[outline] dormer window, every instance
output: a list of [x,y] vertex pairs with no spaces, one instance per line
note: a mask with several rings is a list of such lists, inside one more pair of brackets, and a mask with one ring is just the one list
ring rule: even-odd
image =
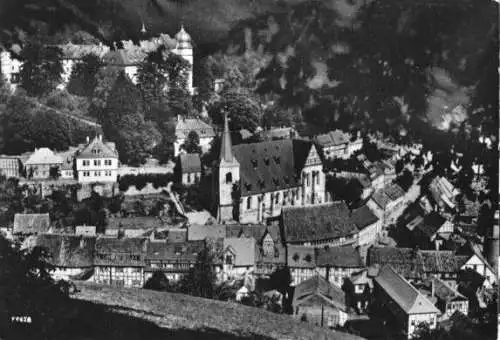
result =
[[252,159],[252,161],[251,159],[252,165],[254,169],[257,168],[258,164],[258,161],[256,159]]
[[252,185],[249,183],[245,183],[245,187],[247,191],[250,191],[252,189]]

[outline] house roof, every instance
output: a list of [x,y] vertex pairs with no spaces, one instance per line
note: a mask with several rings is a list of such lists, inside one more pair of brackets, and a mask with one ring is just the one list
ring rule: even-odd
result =
[[431,213],[425,216],[420,223],[416,225],[416,228],[423,232],[427,237],[431,237],[437,233],[438,231],[443,225],[447,220],[438,213],[436,212],[431,212]]
[[240,237],[253,238],[256,240],[257,244],[261,244],[265,236],[269,233],[275,242],[280,242],[281,240],[279,226],[275,225],[265,226],[267,225],[242,225],[237,224],[233,225],[225,225],[226,231],[225,237],[231,238]]
[[351,280],[354,285],[362,285],[367,284],[371,287],[373,286],[373,282],[371,278],[369,277],[368,270],[366,269],[360,272],[352,274],[351,276]]
[[374,193],[371,199],[381,208],[385,209],[388,204],[392,202],[405,195],[405,191],[398,185],[393,183],[384,188],[379,190]]
[[298,187],[301,183],[300,174],[311,149],[312,144],[306,141],[285,139],[287,140],[281,140],[269,141],[256,143],[242,144],[232,147],[233,154],[236,158],[240,165],[241,194],[244,196]]
[[344,202],[332,202],[334,203],[314,206],[300,207],[291,207],[283,208],[282,213],[282,219],[284,234],[284,238],[286,242],[300,242],[333,239],[354,235],[359,231],[352,217],[347,206]]
[[144,266],[144,259],[147,249],[148,240],[145,238],[123,238],[121,239],[105,237],[97,238],[96,244],[95,257],[95,265],[102,266]]
[[180,243],[187,242],[187,229],[179,228],[170,228],[172,229],[168,229],[168,235],[167,239],[169,243]]
[[288,267],[295,268],[316,268],[316,257],[315,248],[306,246],[294,245],[287,245],[287,263]]
[[50,263],[56,267],[79,268],[93,266],[93,259],[96,237],[62,234],[42,234],[37,236],[36,241],[36,245],[45,248],[50,255]]
[[334,307],[343,311],[347,310],[345,293],[341,289],[330,283],[318,275],[303,281],[295,287],[293,301],[294,308],[298,306],[306,304],[309,305],[312,303],[311,298],[318,297],[322,300],[324,300]]
[[293,138],[297,137],[297,133],[295,129],[291,127],[287,127],[283,128],[275,128],[268,130],[264,130],[260,132],[260,136],[265,140],[281,139],[285,139],[290,138],[293,136]]
[[438,278],[432,278],[432,281],[431,281],[434,285],[434,293],[437,298],[444,301],[448,302],[453,301],[457,299],[463,300],[467,300],[467,298],[447,284],[447,283]]
[[439,313],[439,310],[423,295],[404,278],[400,275],[389,265],[386,265],[381,268],[377,277],[375,277],[375,282],[390,296],[392,300],[398,304],[405,313],[410,314]]
[[226,237],[226,226],[218,224],[209,225],[191,224],[188,229],[188,241],[204,240],[207,238],[217,239]]
[[350,139],[348,135],[342,131],[337,129],[326,134],[318,135],[316,138],[317,143],[323,147],[335,146],[349,143]]
[[62,164],[63,162],[62,158],[54,153],[53,151],[48,148],[39,148],[41,149],[36,149],[35,151],[29,158],[25,163],[27,165],[37,165],[58,164]]
[[370,210],[368,206],[365,205],[357,209],[352,210],[351,219],[350,217],[351,220],[356,226],[359,230],[363,230],[365,228],[377,222],[378,221],[378,217],[374,215],[372,211]]
[[151,260],[178,261],[196,262],[199,253],[204,249],[205,245],[205,241],[190,241],[186,242],[178,243],[156,242],[152,242],[148,245],[148,249],[144,259]]
[[190,131],[194,131],[198,134],[199,138],[210,138],[215,137],[215,133],[213,127],[203,121],[199,119],[191,118],[187,118],[183,119],[179,119],[176,124],[175,130],[175,134],[178,139],[186,139]]
[[411,231],[419,224],[423,221],[425,215],[425,211],[424,210],[418,203],[414,203],[409,206],[404,212],[399,221],[402,225],[406,226],[407,229]]
[[49,231],[50,227],[50,217],[48,213],[44,214],[15,214],[14,218],[13,231],[14,234],[25,234],[44,233]]
[[103,142],[97,135],[90,143],[83,147],[83,149],[76,154],[76,158],[118,158],[118,153],[114,147],[114,143]]
[[228,249],[235,254],[235,257],[233,265],[236,266],[251,266],[255,265],[257,256],[256,257],[257,252],[256,241],[252,238],[225,238],[223,241],[223,248],[224,254]]
[[122,229],[148,229],[164,227],[167,225],[162,219],[158,217],[142,216],[138,216],[136,217],[114,217],[109,219],[108,222],[107,229],[119,229],[121,224]]
[[371,247],[368,249],[367,264],[368,266],[389,264],[400,274],[409,279],[420,279],[431,273],[457,273],[469,258],[469,256],[456,255],[453,251],[431,251],[419,250],[408,248],[386,247]]
[[354,247],[350,246],[346,246],[342,247],[332,247],[320,249],[317,250],[317,255],[316,264],[318,267],[323,266],[341,267],[348,268],[361,268],[364,266],[360,255],[358,251]]
[[180,156],[180,162],[181,168],[183,173],[197,172],[201,172],[201,160],[199,154],[183,154],[181,155]]

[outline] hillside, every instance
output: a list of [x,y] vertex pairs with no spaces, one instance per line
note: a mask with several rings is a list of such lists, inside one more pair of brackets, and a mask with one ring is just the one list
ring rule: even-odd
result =
[[77,285],[81,291],[75,295],[76,299],[109,306],[111,311],[151,322],[158,327],[171,330],[174,334],[178,331],[196,331],[202,333],[202,338],[206,338],[204,334],[221,333],[213,339],[236,339],[240,338],[265,339],[314,339],[353,340],[361,338],[348,334],[324,329],[304,323],[298,322],[285,315],[280,315],[254,308],[236,304],[193,297],[188,295],[158,292],[139,289],[118,288],[87,283]]

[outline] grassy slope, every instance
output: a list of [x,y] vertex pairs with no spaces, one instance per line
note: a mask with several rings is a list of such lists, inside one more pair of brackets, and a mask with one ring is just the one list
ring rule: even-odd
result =
[[117,288],[88,283],[79,284],[80,292],[75,295],[77,299],[111,306],[114,312],[125,314],[152,322],[160,327],[175,330],[209,330],[248,337],[280,339],[362,339],[353,335],[327,330],[304,323],[298,322],[285,315],[280,315],[257,309],[236,304],[193,297],[187,295],[157,292],[140,289]]

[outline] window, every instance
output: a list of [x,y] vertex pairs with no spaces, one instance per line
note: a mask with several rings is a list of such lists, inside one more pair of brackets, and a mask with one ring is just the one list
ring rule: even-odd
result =
[[320,182],[320,174],[321,173],[317,172],[316,177],[316,184],[318,184],[319,186]]
[[232,265],[233,263],[233,259],[231,255],[226,255],[225,259],[225,263],[228,265]]
[[112,165],[112,161],[110,160],[105,160],[104,163],[106,166],[111,166]]
[[187,183],[191,183],[191,174],[187,174]]
[[248,197],[247,200],[247,209],[251,209],[252,201],[252,197]]
[[94,166],[100,166],[101,165],[101,161],[99,160],[94,160]]
[[310,184],[310,175],[308,172],[306,175],[306,185],[309,186]]
[[115,268],[115,273],[123,273],[123,268]]
[[94,174],[94,176],[99,177],[101,173],[99,172],[101,171],[95,171]]
[[275,198],[275,204],[278,204],[279,203],[280,193],[278,193],[280,192],[276,193]]
[[230,172],[226,174],[226,184],[231,183],[232,183],[232,173]]
[[82,166],[89,166],[90,165],[90,161],[88,160],[83,160],[82,164],[84,165]]
[[111,176],[112,172],[110,171],[105,171],[105,176]]

